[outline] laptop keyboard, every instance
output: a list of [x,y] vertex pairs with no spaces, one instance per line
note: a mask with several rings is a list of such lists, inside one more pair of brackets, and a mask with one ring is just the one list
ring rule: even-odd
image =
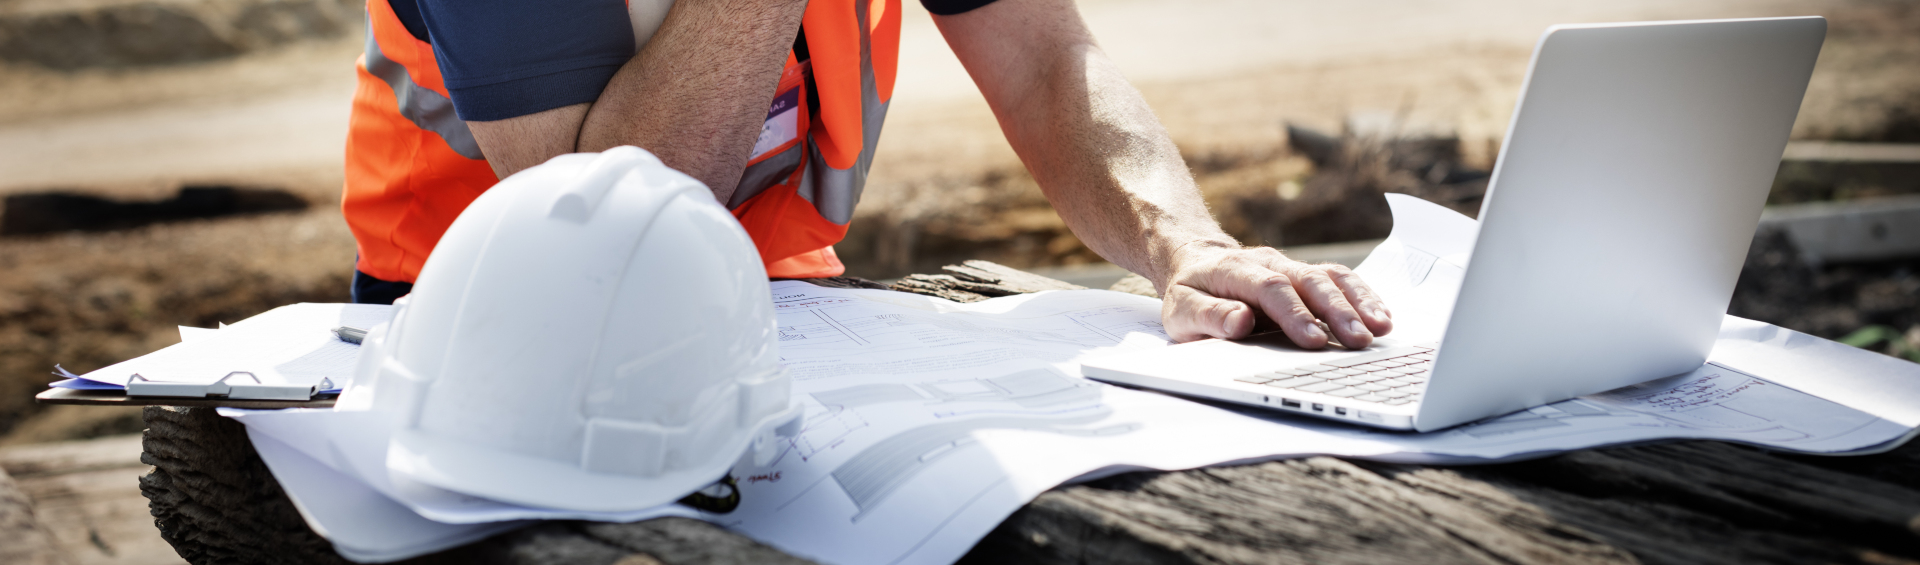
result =
[[1239,377],[1234,380],[1281,389],[1322,394],[1358,401],[1397,406],[1417,401],[1421,396],[1433,358],[1434,347],[1410,346],[1397,348]]

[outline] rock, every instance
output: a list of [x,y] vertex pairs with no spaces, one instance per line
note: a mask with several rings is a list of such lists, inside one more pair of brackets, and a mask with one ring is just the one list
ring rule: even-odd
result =
[[1261,243],[1278,247],[1384,238],[1391,229],[1391,213],[1382,195],[1389,192],[1408,194],[1446,206],[1471,216],[1476,214],[1491,175],[1464,164],[1458,136],[1429,128],[1404,129],[1388,126],[1358,126],[1352,118],[1346,131],[1337,136],[1286,123],[1289,149],[1313,162],[1314,173],[1301,184],[1296,194],[1263,193],[1243,196],[1235,205],[1255,216],[1275,219],[1262,230]]
[[[0,476],[11,475],[10,481],[19,502],[31,501],[30,516],[38,527],[20,522],[21,514],[2,509],[10,503],[0,499],[0,563],[143,563],[156,565],[180,563],[172,548],[158,535],[137,486],[138,477],[149,469],[139,461],[142,446],[138,433],[89,440],[9,445],[0,449]],[[51,561],[34,561],[35,544],[45,544],[56,558]]]
[[0,562],[17,565],[62,565],[68,562],[58,549],[49,531],[36,518],[31,501],[4,470],[0,470]]

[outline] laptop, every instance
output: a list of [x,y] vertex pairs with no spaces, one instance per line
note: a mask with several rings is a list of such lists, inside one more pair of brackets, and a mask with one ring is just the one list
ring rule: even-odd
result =
[[1699,369],[1715,339],[1827,30],[1820,17],[1553,26],[1538,43],[1480,214],[1479,230],[1456,298],[1436,343],[1409,343],[1386,336],[1364,351],[1303,352],[1277,332],[1239,341],[1206,340],[1091,360],[1083,365],[1083,375],[1102,381],[1391,429],[1429,431]]

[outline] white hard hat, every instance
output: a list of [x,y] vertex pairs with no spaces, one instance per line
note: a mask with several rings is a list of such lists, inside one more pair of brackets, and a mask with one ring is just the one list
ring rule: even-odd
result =
[[426,262],[411,294],[382,338],[365,346],[357,382],[376,382],[373,410],[392,410],[399,423],[386,457],[389,471],[426,484],[484,498],[530,506],[587,511],[631,511],[671,502],[717,481],[751,449],[765,459],[779,438],[797,429],[800,406],[789,404],[790,380],[776,355],[778,336],[766,272],[748,235],[700,182],[668,167],[639,147],[619,147],[603,153],[564,155],[504,179],[473,202],[452,224]]

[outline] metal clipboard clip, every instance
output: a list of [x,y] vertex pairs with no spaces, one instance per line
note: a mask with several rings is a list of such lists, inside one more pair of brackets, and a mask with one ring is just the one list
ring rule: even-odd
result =
[[[126,385],[126,394],[130,396],[180,397],[191,398],[224,398],[240,400],[280,400],[303,401],[309,400],[320,391],[333,388],[329,378],[314,385],[270,384],[261,383],[251,372],[235,371],[210,384],[200,384],[154,381],[137,374]],[[244,375],[250,382],[233,382],[236,375]]]

